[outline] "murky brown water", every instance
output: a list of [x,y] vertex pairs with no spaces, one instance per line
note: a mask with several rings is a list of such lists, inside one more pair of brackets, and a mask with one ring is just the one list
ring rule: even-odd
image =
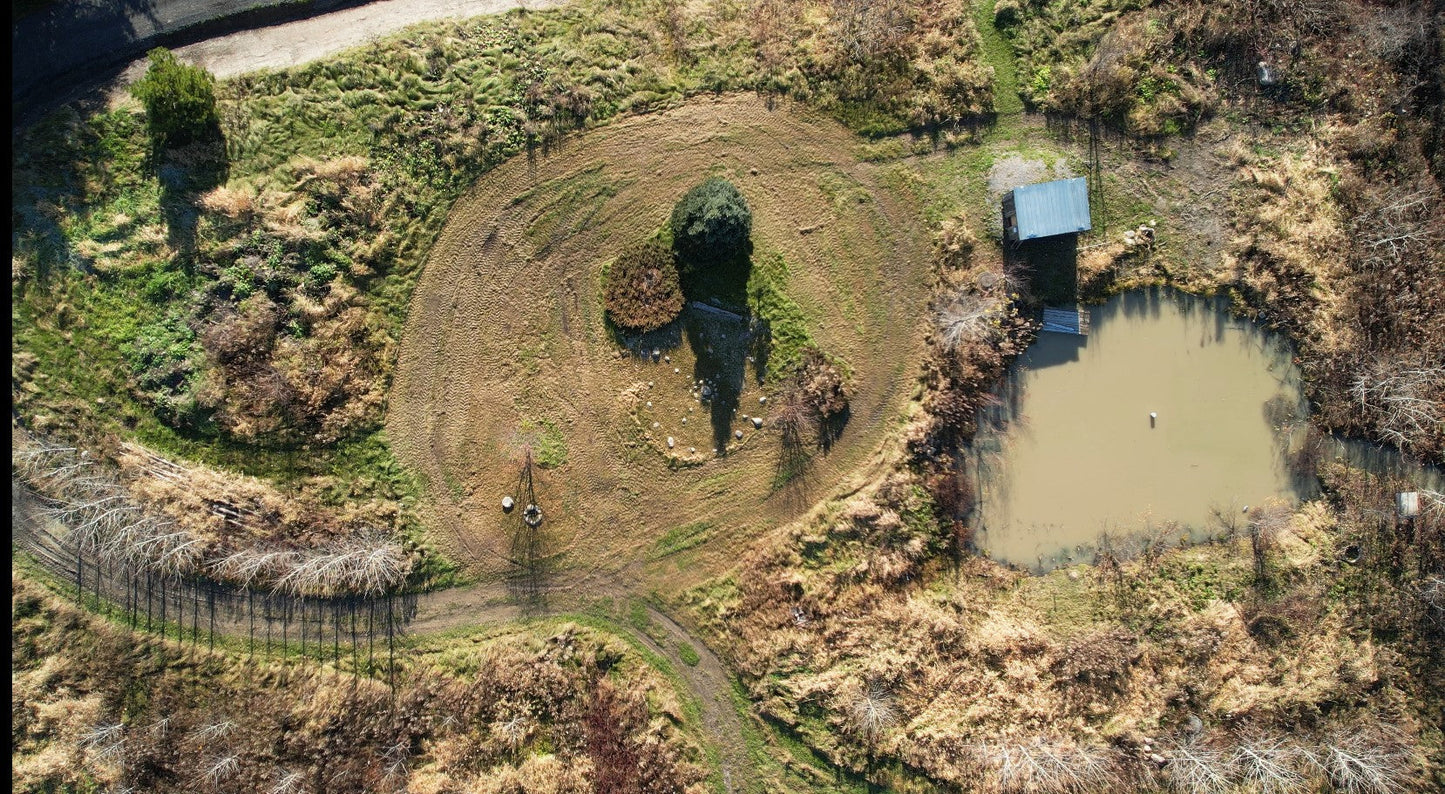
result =
[[1287,348],[1252,324],[1229,317],[1210,302],[1167,290],[1128,293],[1092,309],[1092,332],[1088,338],[1047,333],[1018,361],[1002,406],[991,413],[1003,430],[982,433],[975,445],[980,497],[976,542],[993,557],[1029,567],[1046,567],[1084,554],[1105,532],[1127,536],[1174,522],[1197,533],[1207,528],[1212,508],[1236,512],[1274,497],[1293,499],[1299,494],[1285,464],[1286,434],[1275,429],[1298,417],[1302,409],[1297,373]]

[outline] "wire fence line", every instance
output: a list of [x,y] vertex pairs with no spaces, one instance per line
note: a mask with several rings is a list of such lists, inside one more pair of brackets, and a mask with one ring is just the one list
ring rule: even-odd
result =
[[[84,457],[57,458],[63,450],[51,447],[42,472],[36,472],[35,454],[15,456],[12,483],[12,545],[70,587],[79,603],[132,627],[196,646],[245,643],[245,654],[286,657],[294,654],[350,663],[352,671],[395,677],[396,644],[417,612],[418,594],[400,591],[395,557],[388,546],[353,540],[320,552],[255,548],[237,550],[205,560],[200,554],[200,543],[161,518],[146,513],[120,493],[114,482]],[[26,477],[63,478],[65,487],[41,494]],[[224,583],[206,574],[214,570],[242,583]],[[344,582],[349,587],[331,589],[317,583]],[[260,576],[256,569],[264,567],[281,575]]]

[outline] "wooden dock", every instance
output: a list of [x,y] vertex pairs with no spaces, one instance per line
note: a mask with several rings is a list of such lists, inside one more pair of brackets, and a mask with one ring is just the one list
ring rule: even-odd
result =
[[1043,311],[1043,320],[1042,331],[1087,336],[1089,332],[1089,313],[1087,308],[1050,308],[1046,307]]

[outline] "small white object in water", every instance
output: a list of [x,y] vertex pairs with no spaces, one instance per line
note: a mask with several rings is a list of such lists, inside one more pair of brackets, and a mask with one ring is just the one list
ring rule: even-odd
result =
[[759,404],[765,404],[767,400],[767,396],[760,396],[758,400]]
[[1157,419],[1157,413],[1155,412],[1150,412],[1149,417],[1152,419]]
[[1243,513],[1248,513],[1249,509],[1249,505],[1245,505],[1242,510]]
[[672,449],[675,444],[675,439],[670,436],[666,440],[667,448]]
[[679,368],[677,368],[675,367],[673,371],[674,371],[675,374],[678,374],[680,372]]
[[504,511],[509,511],[513,508],[515,503],[513,497],[509,496],[504,496],[501,502],[501,505]]
[[687,419],[686,417],[682,417],[681,422],[682,424],[686,424],[687,423]]

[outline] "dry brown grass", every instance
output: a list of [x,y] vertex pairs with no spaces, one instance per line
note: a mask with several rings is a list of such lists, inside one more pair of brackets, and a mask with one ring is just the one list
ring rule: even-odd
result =
[[[1342,539],[1365,519],[1328,501],[1315,501],[1272,521],[1271,576],[1284,593],[1252,595],[1251,550],[1243,534],[1224,545],[1161,552],[1113,567],[1076,568],[1028,578],[981,559],[965,559],[955,573],[936,559],[944,539],[928,511],[907,497],[917,486],[898,480],[830,507],[818,519],[787,530],[752,554],[723,584],[691,592],[692,605],[727,647],[758,709],[837,763],[856,770],[874,769],[869,754],[901,761],[936,783],[993,791],[1153,790],[1168,785],[1182,791],[1235,790],[1302,791],[1356,770],[1347,760],[1333,773],[1311,759],[1328,759],[1341,721],[1357,718],[1381,729],[1361,732],[1353,758],[1368,757],[1371,768],[1394,770],[1377,791],[1412,789],[1424,782],[1417,748],[1427,744],[1432,696],[1427,684],[1395,685],[1429,662],[1417,649],[1372,638],[1368,621],[1379,620],[1375,607],[1332,601],[1324,595]],[[875,701],[886,705],[887,727],[864,730],[859,711]],[[892,559],[909,559],[905,575],[890,575]]]
[[342,512],[324,507],[303,496],[282,493],[258,480],[192,464],[177,464],[139,446],[125,443],[116,453],[116,467],[86,453],[21,437],[13,453],[16,476],[46,501],[47,512],[65,527],[64,541],[96,565],[121,565],[171,578],[212,579],[244,588],[316,596],[394,592],[404,584],[418,559],[415,552],[391,537],[392,525],[367,520],[398,517],[395,505],[385,505],[368,515],[365,508]]
[[660,676],[607,638],[570,625],[419,648],[420,661],[401,673],[395,692],[379,681],[338,675],[310,662],[258,662],[181,647],[125,631],[62,602],[19,574],[12,576],[12,749],[16,790],[82,789],[96,784],[150,792],[299,791],[323,780],[328,792],[417,791],[447,793],[518,790],[505,784],[533,783],[539,791],[599,791],[608,778],[635,792],[702,792],[698,753],[679,732],[678,714],[651,705],[676,699]]
[[[442,531],[449,556],[488,574],[505,574],[512,520],[496,504],[516,488],[530,428],[543,427],[567,449],[564,464],[537,472],[537,489],[547,516],[543,531],[548,548],[568,565],[614,570],[649,553],[668,530],[696,521],[729,528],[682,565],[664,562],[663,587],[678,587],[728,559],[757,531],[801,514],[826,490],[873,462],[882,429],[905,406],[922,343],[916,311],[927,289],[925,238],[911,200],[880,185],[876,167],[851,159],[858,139],[833,121],[792,104],[773,107],[755,97],[728,97],[598,129],[557,154],[501,165],[461,203],[440,238],[414,298],[391,397],[388,432],[399,458],[428,481],[426,519]],[[733,181],[752,205],[755,271],[762,256],[781,256],[777,288],[795,304],[812,342],[851,369],[850,419],[827,453],[812,456],[805,474],[780,487],[775,480],[783,453],[774,400],[745,349],[735,358],[743,397],[736,416],[716,416],[727,444],[717,444],[710,408],[694,397],[698,339],[663,337],[648,347],[671,360],[626,354],[605,326],[597,282],[604,260],[622,243],[645,238],[667,220],[673,201],[711,169]]]
[[[1424,457],[1438,459],[1445,447],[1445,428],[1438,406],[1445,402],[1445,376],[1437,365],[1445,349],[1445,268],[1439,242],[1445,239],[1440,192],[1428,179],[1366,181],[1349,161],[1338,159],[1338,147],[1311,145],[1299,151],[1254,160],[1239,170],[1240,200],[1232,212],[1238,234],[1225,257],[1250,309],[1289,332],[1300,345],[1308,386],[1324,425],[1364,433]],[[1339,127],[1325,133],[1338,136]]]

